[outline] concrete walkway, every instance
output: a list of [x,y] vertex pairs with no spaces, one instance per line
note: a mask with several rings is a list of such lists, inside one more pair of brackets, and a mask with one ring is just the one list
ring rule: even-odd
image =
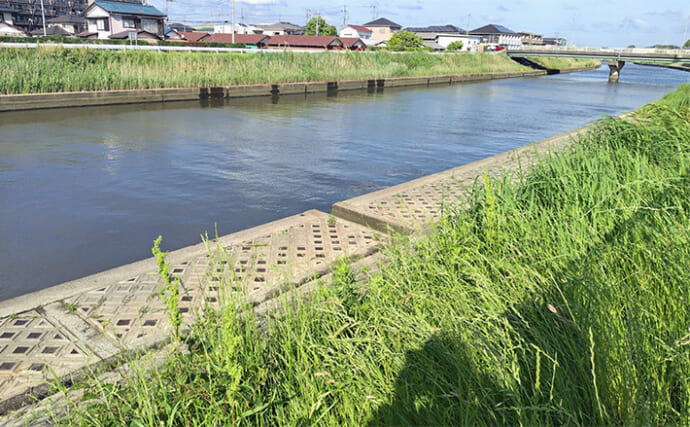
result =
[[[314,287],[316,278],[326,275],[341,258],[370,260],[389,240],[389,232],[422,233],[440,218],[443,207],[456,201],[486,171],[491,175],[501,175],[506,168],[518,168],[533,162],[536,156],[564,148],[581,129],[463,166],[335,204],[331,215],[314,210],[226,236],[168,254],[172,275],[181,278],[182,288],[180,310],[187,323],[208,304],[214,305],[223,291],[242,292],[251,304],[264,308],[289,289]],[[155,349],[169,340],[170,328],[166,307],[158,292],[160,282],[155,259],[152,258],[0,303],[0,414],[5,414],[47,395],[50,383],[57,378],[66,383],[81,377],[90,369],[119,359],[133,351]],[[0,424],[19,421],[11,415],[0,419]]]

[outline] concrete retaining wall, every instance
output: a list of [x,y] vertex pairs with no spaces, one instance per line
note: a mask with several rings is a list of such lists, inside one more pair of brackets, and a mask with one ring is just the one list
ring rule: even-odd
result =
[[222,86],[194,88],[98,91],[16,95],[0,95],[0,112],[69,107],[78,107],[175,101],[190,101],[209,98],[241,98],[331,92],[347,90],[361,90],[400,87],[442,85],[475,81],[485,81],[494,79],[545,75],[545,71],[536,70],[514,72],[492,73],[477,73],[457,75],[354,80],[319,82],[305,82],[270,84]]

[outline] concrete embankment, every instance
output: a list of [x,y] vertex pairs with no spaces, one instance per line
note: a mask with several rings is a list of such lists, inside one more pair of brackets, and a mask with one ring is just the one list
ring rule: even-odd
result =
[[[475,180],[487,171],[491,176],[531,164],[536,157],[566,147],[581,130],[577,130],[469,164],[335,204],[331,215],[313,210],[247,230],[220,237],[207,245],[201,244],[171,252],[168,256],[171,274],[181,279],[182,287],[179,308],[186,322],[193,321],[195,313],[207,305],[216,307],[224,289],[239,293],[258,310],[270,306],[289,290],[299,293],[320,286],[319,279],[330,272],[341,258],[374,264],[378,253],[388,242],[392,232],[422,233],[441,217],[443,208],[463,197]],[[168,342],[171,330],[166,306],[158,292],[160,280],[155,262],[152,258],[0,303],[0,415],[48,395],[50,382],[58,380],[68,384],[86,375],[95,367],[107,365],[134,351],[148,351]],[[231,284],[225,278],[237,278]]]
[[272,97],[273,96],[359,90],[377,90],[387,88],[421,86],[449,85],[459,83],[521,77],[546,75],[544,70],[527,70],[515,72],[474,73],[454,75],[353,80],[246,85],[220,86],[210,87],[132,90],[94,91],[36,94],[0,95],[0,112],[70,107],[78,107],[143,103],[152,103],[176,101],[190,101],[202,99],[215,98]]

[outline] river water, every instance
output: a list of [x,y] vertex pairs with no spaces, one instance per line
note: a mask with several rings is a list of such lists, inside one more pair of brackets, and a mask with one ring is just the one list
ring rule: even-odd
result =
[[589,124],[604,115],[616,115],[650,102],[690,80],[690,73],[626,64],[618,84],[607,84],[608,67],[579,73],[417,89],[340,93],[334,96],[318,95],[235,100],[225,105],[210,105],[194,102],[50,110],[0,114],[0,301],[151,256],[152,241],[163,234],[163,249],[171,250],[200,242],[203,232],[226,234],[311,209],[329,211],[332,203],[467,163]]

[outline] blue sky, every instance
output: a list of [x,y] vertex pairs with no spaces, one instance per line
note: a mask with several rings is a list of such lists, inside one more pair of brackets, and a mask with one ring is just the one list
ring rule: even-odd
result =
[[[571,45],[623,47],[628,45],[647,46],[659,43],[666,44],[680,44],[690,19],[690,0],[579,0],[557,1],[515,0],[511,2],[488,0],[477,2],[442,0],[433,2],[418,0],[381,1],[363,0],[341,0],[342,4],[326,3],[307,0],[236,0],[235,6],[237,23],[243,13],[245,23],[257,23],[286,21],[304,26],[308,9],[312,16],[319,12],[328,22],[340,28],[343,22],[343,6],[347,6],[347,23],[362,24],[372,20],[375,5],[376,17],[385,17],[403,26],[417,26],[453,24],[466,29],[469,17],[470,30],[490,23],[500,24],[517,31],[528,31],[542,34],[547,37],[566,37]],[[193,25],[231,20],[231,0],[175,0],[168,3],[171,22],[186,22]],[[149,3],[165,11],[165,0],[149,0]],[[690,37],[690,28],[688,28],[686,39]]]

